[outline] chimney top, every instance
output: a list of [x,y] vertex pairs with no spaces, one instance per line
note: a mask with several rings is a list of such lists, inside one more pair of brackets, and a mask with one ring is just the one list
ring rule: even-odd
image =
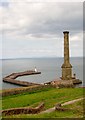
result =
[[69,34],[69,31],[65,31],[62,33],[66,34],[65,33]]

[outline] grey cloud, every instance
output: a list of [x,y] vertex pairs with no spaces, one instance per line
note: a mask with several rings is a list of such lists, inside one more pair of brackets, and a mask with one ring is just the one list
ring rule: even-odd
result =
[[9,2],[7,1],[1,1],[0,4],[0,6],[4,7],[8,7],[9,6]]
[[[50,4],[51,14],[53,13],[55,15],[50,16],[52,15],[49,16],[48,14],[49,10],[49,4],[45,5],[46,6],[47,6],[44,11],[45,11],[43,15],[43,9],[40,11],[38,15],[37,14],[35,15],[36,19],[36,21],[34,18],[33,24],[32,22],[31,27],[27,26],[29,27],[26,27],[25,32],[25,34],[39,34],[38,37],[41,33],[43,34],[47,33],[48,34],[53,34],[51,33],[57,34],[55,33],[60,32],[64,30],[69,30],[75,34],[75,31],[79,31],[78,32],[82,31],[83,27],[83,18],[82,11],[83,13],[82,8],[82,3],[80,6],[80,3],[76,3],[76,5],[67,3],[62,3],[64,4],[60,5],[61,8],[62,6],[60,14],[58,14],[57,3],[55,6],[51,6]],[[60,11],[60,8],[59,9]],[[44,17],[41,17],[42,16]]]
[[[63,31],[65,30],[69,30],[71,34],[71,38],[73,42],[71,42],[71,45],[72,55],[75,56],[74,51],[77,50],[77,52],[81,50],[78,48],[82,48],[82,42],[80,39],[81,39],[81,34],[78,34],[82,32],[82,21],[83,17],[82,12],[82,3],[38,3],[32,3],[28,4],[24,2],[24,6],[23,4],[19,2],[15,2],[15,3],[10,4],[9,8],[5,7],[3,7],[4,19],[5,19],[4,30],[4,39],[4,45],[3,43],[4,50],[3,52],[7,54],[3,55],[7,57],[13,56],[11,57],[17,56],[21,56],[28,57],[29,55],[32,56],[41,56],[46,55],[52,56],[55,51],[55,55],[53,56],[60,56],[62,55],[63,43]],[[33,51],[38,50],[42,51],[42,54],[37,52],[36,51],[36,55]],[[49,52],[43,52],[43,50],[48,50]],[[20,50],[23,50],[23,53],[19,53]],[[77,42],[79,46],[79,47],[76,46],[76,42]],[[33,52],[29,52],[30,49]],[[53,52],[51,54],[50,50],[51,51]],[[81,52],[78,54],[81,55]],[[80,41],[79,40],[81,41],[79,42],[76,41]],[[1,12],[0,15],[1,17]],[[25,51],[24,49],[25,47]]]
[[[61,31],[62,32],[65,30],[70,30],[74,35],[76,31],[81,32],[83,28],[83,14],[82,16],[83,11],[82,6],[83,8],[82,3],[58,3],[54,2],[56,3],[43,3],[39,4],[31,3],[33,4],[28,4],[28,8],[27,5],[25,11],[23,8],[23,12],[20,17],[24,20],[26,16],[27,17],[28,21],[26,21],[27,23],[23,26],[18,26],[18,22],[20,21],[14,21],[17,20],[18,16],[17,11],[14,17],[17,17],[14,19],[12,18],[8,19],[14,22],[11,24],[15,24],[13,25],[14,26],[10,25],[10,28],[4,28],[4,31],[15,32],[16,32],[17,35],[27,35],[31,34],[34,38],[34,36],[39,38],[42,37],[46,36],[47,37],[45,34],[56,34],[61,35]],[[31,23],[29,25],[29,20],[31,19]],[[25,13],[26,15],[25,17],[24,15]],[[10,23],[11,22],[7,23],[10,24]],[[26,13],[27,11],[27,15]],[[29,8],[31,9],[28,9]],[[21,11],[22,13],[22,10]],[[13,13],[14,15],[14,12]],[[22,16],[24,17],[21,17]]]

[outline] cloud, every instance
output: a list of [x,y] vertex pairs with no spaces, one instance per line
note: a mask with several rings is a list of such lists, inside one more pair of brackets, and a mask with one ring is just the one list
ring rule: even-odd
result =
[[[4,30],[12,32],[14,31],[19,32],[26,34],[39,33],[47,33],[45,32],[51,33],[55,33],[56,31],[60,31],[66,29],[72,30],[73,29],[79,31],[82,29],[82,25],[78,23],[82,22],[82,3],[49,3],[29,3],[31,4],[24,2],[9,2],[9,7],[2,7],[2,10],[4,23],[3,28],[4,26]],[[68,11],[68,15],[67,13]]]
[[[40,55],[40,53],[43,55],[45,54],[45,55],[49,54],[51,55],[57,51],[57,48],[59,53],[56,52],[57,55],[61,55],[63,43],[63,31],[65,30],[69,30],[71,35],[70,38],[72,45],[77,43],[72,43],[72,41],[80,41],[82,44],[82,40],[83,18],[83,3],[69,3],[61,2],[63,3],[51,2],[52,3],[46,2],[28,2],[28,0],[26,0],[23,2],[13,0],[9,0],[8,2],[1,5],[0,6],[0,27],[0,32],[2,35],[2,30],[4,35],[3,39],[4,43],[3,43],[5,47],[3,47],[4,51],[8,50],[5,55],[6,57],[9,53],[9,51],[13,51],[14,54],[16,56],[20,55],[19,54],[20,49],[22,49],[22,45],[27,48],[27,52],[31,50],[32,56],[35,54],[32,49],[29,49],[34,47],[34,50],[36,50],[36,48],[39,48],[37,52],[39,53],[38,55]],[[23,50],[24,55],[20,54],[21,55],[19,56],[24,56],[25,52],[27,57],[27,53],[26,50],[24,48]],[[15,50],[16,48],[15,53],[12,48],[13,47]],[[47,51],[45,48],[46,46],[48,50]],[[12,53],[12,52],[10,52],[10,57]],[[44,52],[44,48],[46,51],[46,52]],[[49,51],[54,51],[52,52],[48,52]],[[13,46],[11,47],[10,47],[11,45]],[[6,49],[10,48],[9,49],[9,50]],[[81,48],[81,43],[80,46]],[[43,51],[41,52],[38,51]]]

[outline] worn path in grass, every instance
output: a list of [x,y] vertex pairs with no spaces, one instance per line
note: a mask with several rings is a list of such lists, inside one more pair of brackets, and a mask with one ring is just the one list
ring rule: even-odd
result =
[[[62,105],[61,103],[61,106],[65,106],[66,105],[72,104],[79,101],[84,99],[85,98],[81,98],[73,100],[63,103]],[[39,113],[40,114],[53,112],[55,111],[55,107],[48,109]],[[26,107],[23,107],[23,109],[26,109]],[[16,109],[20,109],[18,108],[16,108]],[[15,107],[14,109],[15,111]],[[10,110],[11,110],[11,109],[10,108]]]
[[[79,101],[84,99],[85,98],[81,98],[73,100],[72,100],[64,103],[60,105],[62,106],[72,104]],[[54,107],[52,108],[51,108],[41,112],[40,114],[53,112],[55,111],[55,107]]]

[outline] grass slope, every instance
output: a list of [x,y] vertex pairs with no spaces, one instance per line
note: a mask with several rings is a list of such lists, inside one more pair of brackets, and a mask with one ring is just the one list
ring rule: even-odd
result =
[[[83,104],[83,101],[80,101],[75,103],[71,106],[72,105],[65,106],[68,108],[72,108],[72,110],[61,112],[63,111],[59,112],[61,111],[57,111],[50,113],[38,114],[34,115],[30,114],[26,115],[27,114],[23,115],[25,114],[19,115],[14,115],[16,116],[12,115],[14,116],[8,116],[4,118],[83,118],[83,106],[82,108]],[[78,108],[78,109],[77,110],[77,108]]]
[[[45,87],[45,89],[38,91],[27,93],[27,92],[23,94],[14,95],[7,97],[3,97],[2,104],[2,108],[4,109],[13,108],[20,107],[31,106],[35,107],[36,106],[41,102],[45,102],[45,109],[47,109],[55,106],[56,103],[63,103],[67,101],[72,100],[83,97],[83,89],[81,88],[64,88],[60,89],[52,88],[48,88],[46,89]],[[17,117],[20,118],[18,117],[22,118],[24,117],[27,118],[47,118],[51,117],[49,118],[61,117],[59,116],[64,117],[76,117],[76,115],[77,115],[75,110],[73,111],[59,112],[59,111],[47,114],[46,112],[46,114],[32,115],[18,115],[14,116],[15,118]],[[81,104],[83,104],[82,100],[80,106],[82,110],[83,105]],[[81,117],[84,115],[80,113],[80,117]],[[74,106],[73,108],[75,108]]]

